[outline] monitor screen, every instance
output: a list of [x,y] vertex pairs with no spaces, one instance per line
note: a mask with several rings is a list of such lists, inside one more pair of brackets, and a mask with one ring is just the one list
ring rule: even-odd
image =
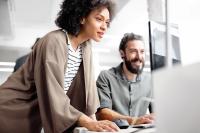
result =
[[[149,38],[150,50],[150,54],[151,70],[153,71],[159,68],[161,68],[165,66],[166,52],[166,45],[165,47],[166,41],[165,41],[166,39],[165,24],[156,22],[154,21],[149,21],[148,25],[149,27]],[[171,52],[172,62],[174,64],[180,64],[181,62],[180,45],[178,30],[178,26],[176,25],[171,25],[171,30],[170,28],[171,33],[172,45],[172,54]]]

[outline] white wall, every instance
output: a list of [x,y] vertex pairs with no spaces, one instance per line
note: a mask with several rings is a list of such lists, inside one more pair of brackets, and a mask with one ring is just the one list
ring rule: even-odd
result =
[[199,51],[200,47],[199,43],[200,27],[200,13],[199,15],[200,9],[200,1],[198,0],[170,0],[170,20],[173,24],[174,23],[178,24],[180,37],[181,51],[182,60],[182,64],[185,65],[193,63],[198,62],[200,61],[200,53]]
[[[174,10],[178,7],[179,7],[179,10],[175,12],[175,10],[174,12],[178,14],[176,15],[178,16],[172,15],[172,20],[176,17],[178,23],[180,28],[180,36],[181,50],[183,65],[189,64],[197,62],[200,62],[200,41],[199,37],[200,33],[200,13],[199,15],[200,9],[200,1],[198,0],[183,0],[185,1],[180,0],[176,0],[176,2],[173,9]],[[175,6],[176,4],[176,8]]]
[[[200,48],[199,44],[200,26],[200,13],[199,15],[200,9],[199,10],[200,5],[200,1],[198,0],[168,0],[170,6],[169,9],[169,19],[171,23],[179,25],[178,26],[178,30],[180,37],[180,44],[181,52],[182,64],[184,65],[193,63],[198,62],[200,61],[200,55],[199,48]],[[150,14],[149,15],[150,19],[155,21],[164,22],[165,20],[165,3],[164,5],[165,0],[148,0]],[[155,7],[159,7],[160,8],[155,8]]]

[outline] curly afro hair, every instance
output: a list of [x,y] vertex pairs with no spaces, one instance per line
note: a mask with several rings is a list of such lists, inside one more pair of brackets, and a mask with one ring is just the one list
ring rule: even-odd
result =
[[113,0],[64,0],[61,6],[61,10],[58,14],[58,16],[55,22],[57,26],[67,31],[68,33],[76,36],[80,32],[81,24],[82,23],[80,23],[83,18],[88,16],[90,13],[92,11],[101,7],[106,7],[109,11],[110,15],[110,19],[112,20],[114,13],[114,4]]

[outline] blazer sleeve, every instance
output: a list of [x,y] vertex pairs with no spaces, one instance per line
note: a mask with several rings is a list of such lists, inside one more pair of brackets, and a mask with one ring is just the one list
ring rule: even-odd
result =
[[79,111],[72,106],[70,104],[70,100],[66,94],[64,92],[64,69],[66,61],[66,52],[65,48],[60,40],[60,38],[50,34],[43,38],[38,41],[38,43],[34,49],[35,55],[35,62],[34,75],[36,88],[37,92],[39,107],[41,118],[42,124],[45,132],[50,133],[59,133],[64,131],[74,124],[76,123],[76,122],[82,114],[83,113]]

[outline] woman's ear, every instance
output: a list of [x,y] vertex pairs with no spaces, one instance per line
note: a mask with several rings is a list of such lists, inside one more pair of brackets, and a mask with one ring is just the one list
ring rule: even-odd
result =
[[124,59],[125,55],[124,51],[123,50],[119,50],[121,58]]
[[85,18],[83,18],[80,23],[83,25],[84,23],[85,25]]

